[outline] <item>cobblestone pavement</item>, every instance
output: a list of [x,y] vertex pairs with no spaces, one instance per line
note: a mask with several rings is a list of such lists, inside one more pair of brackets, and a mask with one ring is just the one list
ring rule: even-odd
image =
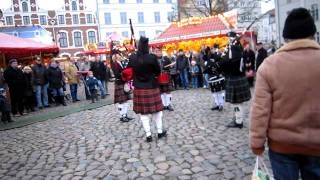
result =
[[211,95],[209,91],[204,89],[181,91],[173,92],[175,112],[164,112],[165,127],[168,131],[168,137],[158,141],[154,133],[154,142],[146,143],[143,129],[138,117],[131,110],[130,114],[136,119],[128,123],[121,123],[116,112],[116,106],[112,105],[93,110],[76,113],[62,118],[54,119],[17,129],[0,132],[0,179],[4,180],[9,179],[61,179],[65,180],[70,179],[176,179],[210,179],[214,180],[227,179],[249,179],[254,166],[254,157],[249,149],[248,142],[248,121],[243,129],[228,129],[224,127],[232,117],[231,109],[228,104],[223,112],[214,112],[210,110],[211,104]]

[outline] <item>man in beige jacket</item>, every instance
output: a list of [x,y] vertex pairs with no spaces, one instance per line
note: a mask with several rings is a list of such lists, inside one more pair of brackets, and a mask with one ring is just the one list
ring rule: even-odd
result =
[[254,154],[262,156],[267,140],[269,148],[269,155],[274,175],[277,180],[298,180],[300,171],[302,179],[309,180],[320,179],[320,46],[314,39],[316,28],[313,19],[307,9],[299,8],[291,11],[286,20],[283,33],[286,44],[275,53],[264,61],[258,70],[254,97],[251,111],[250,140],[251,148]]
[[65,74],[68,80],[68,84],[70,85],[70,91],[73,102],[81,101],[78,99],[77,92],[79,81],[78,67],[75,64],[75,59],[73,58],[72,57],[69,61],[68,65],[65,68]]

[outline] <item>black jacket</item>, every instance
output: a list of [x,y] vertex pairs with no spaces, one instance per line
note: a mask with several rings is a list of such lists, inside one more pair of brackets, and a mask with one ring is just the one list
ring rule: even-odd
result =
[[263,62],[266,57],[267,59],[268,54],[266,50],[264,48],[260,48],[262,49],[258,50],[258,53],[256,61],[256,69],[257,71],[259,67]]
[[[243,59],[245,67],[246,72],[247,71],[256,69],[255,68],[255,55],[254,51],[251,50],[247,51],[245,50],[243,53]],[[250,63],[251,65],[247,67],[247,65],[249,65]]]
[[11,112],[11,106],[8,99],[4,96],[2,95],[0,95],[0,111],[3,112]]
[[134,75],[133,84],[135,88],[146,89],[151,89],[159,87],[159,84],[157,78],[159,76],[160,72],[160,66],[156,56],[153,54],[145,54],[140,56],[138,60],[138,54],[134,54],[130,56],[129,61],[128,67],[132,67],[134,72]]
[[36,64],[32,67],[33,75],[33,84],[36,85],[45,85],[47,82],[46,75],[45,77],[46,69],[47,69],[44,65],[40,64],[41,65]]
[[24,73],[25,80],[26,84],[26,88],[24,94],[26,96],[32,96],[33,94],[33,77],[32,73]]
[[59,67],[53,68],[55,67],[49,67],[46,72],[46,78],[48,79],[49,85],[50,88],[55,89],[63,87],[63,74],[60,68]]
[[113,72],[115,77],[115,83],[118,84],[123,84],[126,82],[122,81],[122,74],[121,74],[123,70],[124,70],[126,66],[125,64],[121,62],[120,64],[117,62],[113,62],[112,67]]
[[[222,71],[225,75],[226,76],[244,76],[245,74],[245,73],[240,71],[240,66],[243,53],[243,49],[240,43],[239,42],[234,44],[231,46],[231,50],[228,46],[227,50],[226,48],[226,52],[222,58],[223,58],[223,60],[218,62],[218,67],[219,71]],[[230,60],[229,55],[230,49],[232,53],[232,57]]]
[[4,71],[4,78],[7,83],[9,87],[11,92],[14,91],[23,92],[25,90],[26,84],[23,72],[19,69],[15,69],[10,66]]
[[106,80],[106,78],[107,72],[106,67],[104,63],[100,61],[101,62],[95,62],[91,63],[90,71],[92,71],[94,76],[95,77],[99,80]]
[[179,71],[181,71],[185,69],[189,68],[189,62],[187,57],[183,55],[179,55],[177,58],[176,63],[176,69]]

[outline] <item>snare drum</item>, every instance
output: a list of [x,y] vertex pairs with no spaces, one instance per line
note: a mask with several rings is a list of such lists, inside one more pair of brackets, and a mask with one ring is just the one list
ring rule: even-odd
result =
[[222,76],[214,76],[210,78],[209,79],[208,83],[210,84],[211,91],[213,92],[217,92],[221,91],[225,89],[225,78]]

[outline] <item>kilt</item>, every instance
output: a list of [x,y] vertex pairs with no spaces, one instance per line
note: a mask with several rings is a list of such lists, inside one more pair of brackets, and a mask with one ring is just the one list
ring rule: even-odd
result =
[[208,82],[210,86],[211,91],[212,93],[219,92],[225,90],[225,78],[222,76],[212,76],[214,77],[210,77]]
[[160,92],[159,88],[149,89],[143,89],[135,88],[133,91],[133,111],[137,114],[150,114],[162,111],[163,110],[163,106],[162,101],[160,96]]
[[250,89],[247,78],[244,76],[234,76],[230,77],[226,77],[226,85],[225,83],[226,91],[226,97],[225,95],[226,102],[237,104],[235,103],[242,103],[250,100],[251,98],[251,94]]
[[129,100],[130,100],[130,94],[125,93],[124,90],[124,84],[119,84],[115,83],[114,92],[114,103],[123,103]]
[[159,86],[160,89],[160,92],[163,93],[169,93],[174,90],[172,83],[173,82],[170,82],[166,84],[160,84],[160,88]]

